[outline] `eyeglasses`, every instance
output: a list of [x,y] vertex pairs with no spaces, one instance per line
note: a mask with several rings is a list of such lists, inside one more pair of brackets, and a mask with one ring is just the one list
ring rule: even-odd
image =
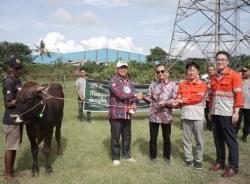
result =
[[161,71],[156,71],[157,74],[164,73],[166,71],[164,70],[159,70]]
[[216,58],[216,61],[228,61],[226,60],[228,59],[224,58],[219,59],[221,58]]

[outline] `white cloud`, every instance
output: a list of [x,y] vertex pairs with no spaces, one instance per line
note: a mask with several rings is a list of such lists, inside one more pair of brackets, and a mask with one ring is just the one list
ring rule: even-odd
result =
[[82,45],[87,49],[93,49],[106,48],[110,48],[115,49],[128,51],[133,52],[142,53],[142,48],[140,47],[135,47],[133,43],[133,41],[131,37],[124,37],[126,38],[117,37],[113,39],[109,39],[104,36],[99,36],[101,37],[94,37],[87,40],[85,40],[81,41]]
[[139,53],[142,53],[142,49],[141,47],[137,47],[135,46],[131,37],[126,37],[124,38],[118,37],[111,39],[106,38],[105,36],[95,37],[85,40],[83,40],[79,43],[75,43],[75,41],[71,39],[66,39],[65,36],[58,32],[51,32],[46,35],[45,38],[41,38],[37,43],[38,46],[41,40],[43,40],[45,44],[47,49],[51,52],[56,52],[58,51],[63,53],[74,52],[93,49],[108,48],[122,50]]
[[62,8],[58,8],[52,15],[53,18],[60,23],[65,24],[69,24],[73,25],[77,24],[78,25],[82,25],[86,26],[86,25],[90,26],[97,25],[101,22],[94,12],[90,11],[81,12],[79,15],[74,15],[72,14],[68,11]]

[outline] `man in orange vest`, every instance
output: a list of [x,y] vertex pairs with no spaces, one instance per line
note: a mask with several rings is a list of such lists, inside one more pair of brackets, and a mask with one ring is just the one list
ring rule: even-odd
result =
[[236,139],[236,131],[235,126],[238,120],[239,116],[239,108],[243,106],[242,83],[242,79],[239,74],[228,67],[230,56],[226,51],[221,51],[216,54],[217,75],[212,76],[211,87],[209,93],[210,102],[209,106],[210,108],[209,117],[213,123],[213,133],[216,150],[216,163],[209,169],[212,171],[217,171],[225,168],[225,144],[227,145],[229,152],[229,167],[222,175],[222,177],[230,177],[236,175],[239,169],[239,147],[238,143]]

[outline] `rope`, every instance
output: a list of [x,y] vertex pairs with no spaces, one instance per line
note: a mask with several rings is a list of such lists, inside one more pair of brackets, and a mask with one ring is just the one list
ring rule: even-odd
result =
[[[108,107],[126,107],[124,106],[110,105],[108,105],[108,106],[104,104],[100,104],[93,102],[86,102],[84,99],[83,103],[86,104],[92,104],[96,105],[97,104],[101,106]],[[77,102],[77,103],[80,101],[66,98],[57,97],[50,95],[49,96],[49,97],[45,99],[55,98],[54,99],[64,100],[66,101]],[[138,108],[144,108],[150,106],[146,104],[147,105],[142,105],[136,107]]]
[[45,107],[44,101],[43,103],[43,100],[40,101],[40,102],[29,109],[21,114],[18,115],[21,116],[29,112],[38,106],[38,105],[43,104],[44,104]]
[[[18,116],[22,116],[27,113],[31,111],[37,107],[37,106],[41,104],[42,105],[44,105],[42,111],[39,113],[41,114],[43,113],[45,109],[45,105],[44,100],[54,99],[63,100],[74,102],[78,102],[76,103],[80,102],[77,100],[69,99],[65,98],[57,97],[50,95],[48,97],[43,100],[42,100],[38,103],[26,111],[18,115]],[[108,105],[104,105],[92,102],[88,102],[84,101],[83,103],[88,104],[92,104],[96,105],[97,104],[101,106],[108,107],[126,107],[124,106],[110,105],[106,106]],[[150,106],[148,105],[140,105],[142,106],[137,106],[137,108],[144,108]]]

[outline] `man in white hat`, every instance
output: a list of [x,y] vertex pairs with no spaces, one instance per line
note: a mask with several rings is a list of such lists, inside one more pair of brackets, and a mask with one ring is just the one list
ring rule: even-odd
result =
[[140,99],[139,93],[136,93],[131,81],[128,78],[128,63],[124,61],[119,61],[116,65],[116,74],[111,80],[109,84],[110,93],[109,108],[109,119],[111,127],[111,140],[112,162],[114,166],[120,165],[120,145],[119,140],[122,135],[122,149],[123,155],[127,161],[132,162],[137,162],[131,156],[131,151],[130,147],[131,139],[131,121],[134,105],[138,102],[137,98]]

